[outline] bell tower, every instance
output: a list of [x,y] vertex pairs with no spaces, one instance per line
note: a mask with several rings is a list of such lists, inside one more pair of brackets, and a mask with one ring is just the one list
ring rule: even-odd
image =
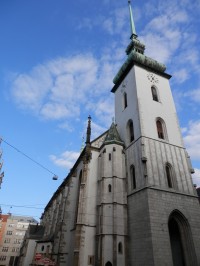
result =
[[178,120],[169,82],[171,76],[166,71],[165,65],[144,55],[145,45],[140,42],[136,33],[130,0],[129,5],[131,28],[131,40],[126,50],[127,58],[113,81],[115,85],[112,90],[115,95],[115,114],[117,129],[125,146],[127,177],[128,237],[128,265],[156,266],[167,265],[189,265],[193,266],[200,265],[200,209],[196,192],[193,186],[191,175],[194,171],[183,143]]

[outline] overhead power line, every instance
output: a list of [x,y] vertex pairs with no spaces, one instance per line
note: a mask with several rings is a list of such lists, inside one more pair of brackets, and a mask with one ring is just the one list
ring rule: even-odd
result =
[[46,167],[29,156],[23,152],[13,145],[9,143],[5,140],[2,138],[0,138],[1,142],[2,141],[9,146],[15,150],[19,153],[26,157],[26,158],[30,160],[45,170],[52,174],[53,174],[53,180],[57,180],[58,178],[58,176]]
[[40,209],[40,210],[45,208],[32,206],[26,205],[12,205],[4,204],[0,204],[2,206],[10,207],[11,208],[15,207],[16,209],[16,207],[19,208],[23,208],[36,209]]

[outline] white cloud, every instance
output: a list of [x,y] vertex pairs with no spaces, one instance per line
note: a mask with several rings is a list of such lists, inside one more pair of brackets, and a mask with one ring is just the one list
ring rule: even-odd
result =
[[91,139],[92,140],[96,138],[106,131],[108,128],[100,126],[100,125],[94,122],[92,122],[91,127],[92,131],[91,129],[92,134]]
[[107,19],[103,22],[103,26],[105,29],[106,30],[111,34],[114,34],[114,21],[113,20],[109,18],[110,19]]
[[183,128],[181,128],[182,135],[183,134],[187,132],[187,128],[185,127]]
[[176,82],[181,84],[182,83],[186,81],[189,77],[188,69],[183,68],[178,70],[177,70],[174,75],[174,77],[176,80]]
[[189,123],[189,127],[187,130],[186,134],[183,139],[189,154],[191,157],[191,159],[196,160],[194,159],[199,160],[200,158],[200,121],[193,121]]
[[50,74],[46,68],[45,66],[39,65],[37,67],[33,68],[29,75],[25,74],[21,74],[15,75],[14,79],[12,81],[12,94],[17,104],[22,108],[27,108],[33,110],[38,110],[40,107],[42,103],[43,98],[50,89],[52,87],[53,81]]
[[[148,4],[145,5],[145,9],[150,11],[146,11],[150,20],[146,25],[142,33],[142,39],[146,45],[147,49],[146,54],[170,66],[170,62],[174,69],[174,62],[176,59],[176,68],[178,69],[180,64],[185,65],[185,63],[190,64],[188,72],[189,73],[195,69],[199,69],[199,65],[197,41],[197,35],[194,30],[193,19],[190,13],[191,5],[189,5],[184,1],[178,1],[177,0],[164,2],[165,1],[155,1],[158,9],[154,9],[153,13],[151,12],[152,5]],[[186,74],[182,81],[183,82],[187,79]]]
[[198,188],[199,186],[200,188],[200,169],[195,168],[195,170],[194,168],[195,172],[192,176],[194,184],[196,184]]
[[181,44],[182,36],[181,30],[179,26],[172,23],[171,19],[166,15],[162,15],[164,16],[159,16],[155,18],[148,24],[147,25],[143,33],[141,38],[146,45],[147,49],[147,54],[153,58],[157,59],[158,61],[166,63],[171,59],[173,54]]
[[117,8],[110,12],[109,18],[105,19],[106,18],[102,18],[102,25],[104,29],[105,30],[110,34],[118,34],[122,32],[122,30],[126,24],[126,23],[128,16],[128,8],[126,7],[122,7],[124,8]]
[[114,117],[114,101],[113,97],[100,97],[102,98],[98,98],[98,99],[96,102],[92,101],[87,104],[86,107],[89,112],[93,112],[98,120],[103,126],[104,129],[109,128],[112,122],[112,118]]
[[69,132],[73,132],[74,130],[73,126],[67,122],[62,122],[64,123],[61,123],[57,126],[61,129],[64,129],[68,131]]
[[79,117],[81,106],[87,105],[89,101],[94,101],[94,97],[98,95],[98,97],[110,91],[112,87],[112,79],[114,75],[114,70],[116,69],[115,60],[112,64],[104,59],[99,59],[99,65],[96,58],[91,55],[85,55],[80,55],[68,58],[58,58],[37,66],[32,69],[29,73],[18,75],[12,80],[11,87],[12,96],[18,106],[31,111],[35,114],[44,119],[58,120],[73,117]]
[[191,96],[191,100],[195,101],[196,102],[200,103],[200,89],[197,89],[192,91],[188,94]]
[[67,106],[67,105],[56,102],[50,102],[45,104],[44,104],[40,111],[40,115],[45,118],[51,120],[58,120],[71,117],[78,116],[80,111],[79,112],[79,107],[75,105],[71,105]]
[[[142,36],[141,39],[144,44],[145,42],[146,48],[147,46],[146,53],[147,55],[163,63],[167,62],[171,56],[171,52],[168,45],[166,38],[162,37],[164,36],[159,36],[158,34],[154,34],[152,31],[152,33],[148,33]],[[158,52],[159,50],[159,54]]]
[[183,97],[189,98],[190,100],[190,101],[199,103],[200,101],[200,89],[194,89],[193,91],[191,87],[190,90],[180,95]]
[[58,75],[55,81],[55,83],[51,90],[51,94],[50,97],[52,101],[62,102],[66,102],[68,100],[73,98],[74,79],[72,74],[60,74],[62,75]]
[[74,164],[78,158],[80,154],[80,152],[72,151],[66,151],[64,152],[60,155],[58,156],[54,155],[50,155],[50,159],[52,160],[54,164],[58,166],[63,167],[69,170],[69,169],[73,167]]

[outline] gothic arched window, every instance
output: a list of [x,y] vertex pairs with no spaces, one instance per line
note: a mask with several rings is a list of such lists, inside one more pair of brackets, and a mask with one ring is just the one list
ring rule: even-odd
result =
[[134,139],[134,130],[133,121],[130,119],[127,124],[128,138],[129,142],[132,142]]
[[110,183],[108,186],[108,192],[111,192],[112,191],[112,187]]
[[158,102],[158,95],[156,87],[153,86],[151,87],[152,95],[153,100]]
[[166,129],[164,121],[160,118],[159,117],[156,121],[157,132],[158,134],[158,138],[163,139],[167,139]]
[[166,174],[168,187],[171,188],[173,187],[172,176],[172,168],[170,164],[168,162],[165,166],[165,170]]
[[123,97],[123,104],[124,110],[127,106],[127,94],[128,93],[124,92]]
[[134,165],[131,165],[130,169],[131,179],[132,189],[136,189],[136,180],[135,173],[135,169]]

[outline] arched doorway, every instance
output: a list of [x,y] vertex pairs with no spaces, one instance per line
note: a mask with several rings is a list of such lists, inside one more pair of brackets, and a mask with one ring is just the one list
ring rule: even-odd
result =
[[174,266],[185,266],[185,262],[183,248],[181,240],[181,237],[178,225],[175,219],[171,218],[168,225],[169,229],[170,239],[172,253],[173,263]]
[[189,224],[186,218],[177,210],[176,210],[171,213],[171,214],[169,218],[168,225],[170,240],[172,257],[173,261],[173,266],[185,266],[192,265],[196,266],[197,264],[196,256],[195,255],[193,242]]
[[105,265],[106,266],[112,266],[112,264],[109,260]]

